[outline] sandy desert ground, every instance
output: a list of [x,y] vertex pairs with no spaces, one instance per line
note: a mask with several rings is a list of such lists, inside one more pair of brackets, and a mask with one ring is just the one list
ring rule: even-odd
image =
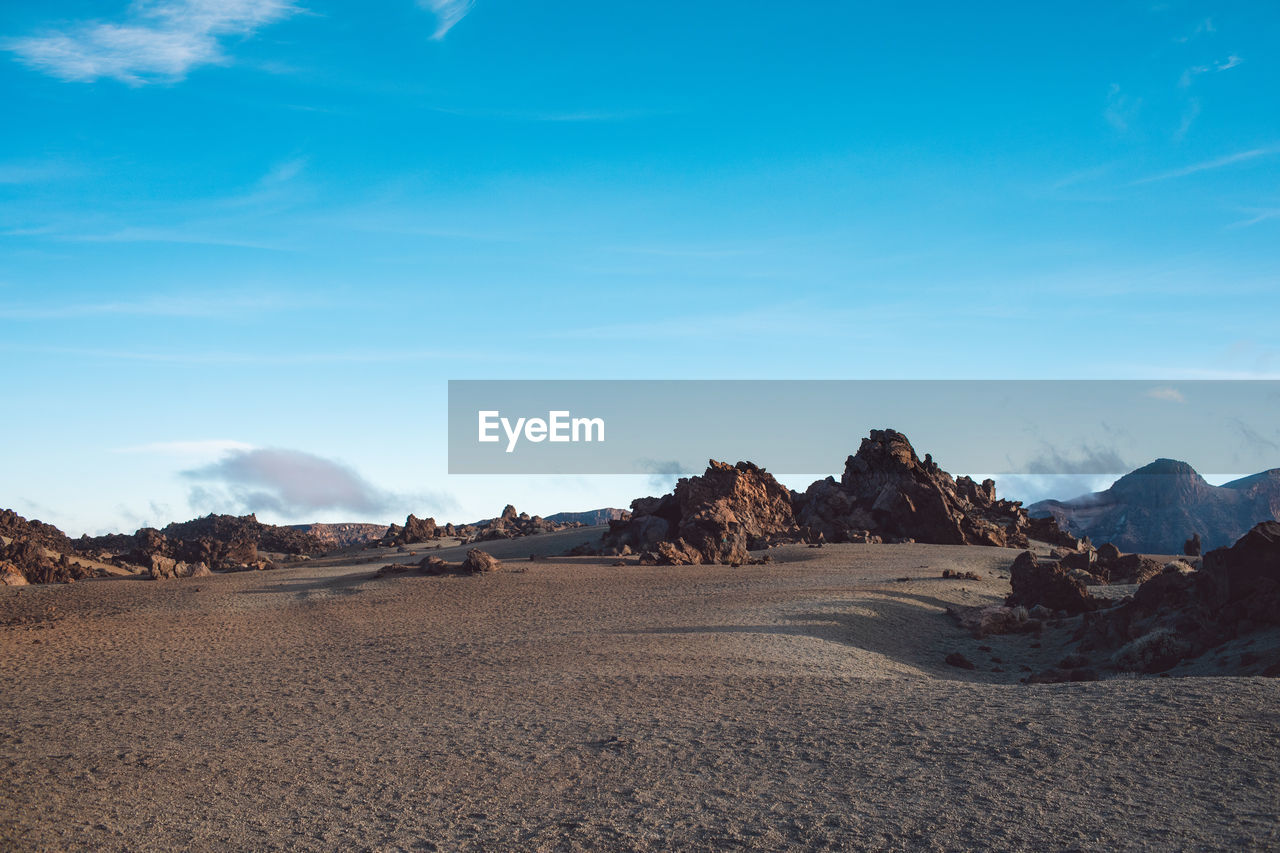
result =
[[[1280,678],[1116,678],[1092,683],[1027,686],[1018,679],[1061,658],[1063,636],[970,638],[942,611],[948,603],[988,603],[1006,594],[1010,549],[909,545],[776,548],[771,566],[615,567],[603,558],[524,560],[532,550],[553,555],[600,531],[587,529],[513,541],[489,549],[507,561],[500,573],[471,577],[372,576],[375,565],[340,556],[269,571],[162,582],[119,580],[0,590],[0,847],[17,850],[294,849],[456,850],[966,849],[1265,848],[1280,845]],[[979,664],[975,671],[955,670],[942,660],[955,650]],[[982,581],[943,580],[945,568],[977,571]]]

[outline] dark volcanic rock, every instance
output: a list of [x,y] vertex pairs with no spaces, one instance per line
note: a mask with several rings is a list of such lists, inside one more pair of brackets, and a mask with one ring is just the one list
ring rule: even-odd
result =
[[21,576],[28,584],[66,583],[90,576],[90,572],[65,554],[51,555],[44,546],[32,540],[14,538],[8,545],[0,546],[0,574],[9,577],[5,584],[17,584],[17,576]]
[[258,550],[295,555],[321,553],[325,548],[324,543],[313,535],[291,527],[265,524],[258,521],[255,514],[240,516],[210,514],[204,517],[185,522],[169,524],[159,532],[169,539],[184,542],[207,540],[224,543],[230,546],[239,543],[252,543]]
[[740,564],[749,562],[749,552],[779,541],[794,541],[799,534],[792,512],[790,492],[763,469],[747,461],[732,465],[712,460],[702,476],[681,478],[672,493],[660,498],[643,498],[633,501],[629,520],[611,522],[602,547],[606,553],[621,553],[622,549],[656,553],[658,562],[675,565],[711,563]]
[[1205,555],[1203,572],[1212,582],[1212,604],[1219,609],[1219,619],[1231,621],[1248,620],[1261,623],[1280,624],[1280,522],[1271,521],[1258,524],[1230,548],[1217,549]]
[[15,540],[27,541],[61,554],[70,554],[76,551],[75,545],[69,537],[57,527],[34,519],[29,521],[10,509],[2,509],[0,513],[0,536]]
[[5,585],[59,583],[67,583],[89,576],[93,573],[74,559],[77,552],[70,539],[56,526],[33,520],[29,521],[10,509],[0,510],[0,535],[9,540],[7,546],[0,539],[0,579]]
[[1202,542],[1199,533],[1194,533],[1191,538],[1185,541],[1183,547],[1183,554],[1187,556],[1200,556],[1202,552]]
[[404,545],[424,543],[441,538],[443,532],[437,525],[433,517],[419,519],[412,513],[407,516],[404,527],[392,524],[383,536],[384,543],[391,545]]
[[856,455],[849,457],[839,484],[832,477],[813,483],[805,493],[795,497],[795,519],[811,540],[821,535],[828,542],[845,542],[869,535],[934,544],[968,544],[1025,547],[1028,543],[1028,517],[1018,502],[997,499],[994,480],[978,483],[965,476],[955,480],[927,455],[920,461],[905,435],[888,429],[871,431]]
[[1028,551],[1020,554],[1014,561],[1010,568],[1013,592],[1007,599],[1007,605],[1031,608],[1039,604],[1053,611],[1063,610],[1070,614],[1076,614],[1094,609],[1095,603],[1088,593],[1084,583],[1071,575],[1066,567],[1054,562],[1041,563],[1033,552]]
[[1077,636],[1082,650],[1112,651],[1111,664],[1117,669],[1149,673],[1165,671],[1183,659],[1195,657],[1223,643],[1266,626],[1280,625],[1280,522],[1266,522],[1256,526],[1230,548],[1219,548],[1205,555],[1203,571],[1176,561],[1142,584],[1132,598],[1109,610],[1087,615]]
[[1232,543],[1260,521],[1276,519],[1280,509],[1280,469],[1274,469],[1216,487],[1209,484],[1187,463],[1161,458],[1122,477],[1107,490],[1064,501],[1040,501],[1027,509],[1035,517],[1054,517],[1062,529],[1074,535],[1115,543],[1122,551],[1165,554],[1186,553],[1187,537],[1193,534],[1203,537],[1204,548],[1215,548]]
[[82,550],[99,554],[118,563],[151,569],[153,556],[191,564],[201,563],[220,570],[263,567],[273,565],[260,559],[259,550],[295,555],[321,553],[325,545],[318,537],[298,529],[265,524],[258,521],[256,515],[236,516],[211,514],[188,522],[168,524],[164,529],[143,528],[130,535],[114,534],[97,537],[82,537],[77,543]]

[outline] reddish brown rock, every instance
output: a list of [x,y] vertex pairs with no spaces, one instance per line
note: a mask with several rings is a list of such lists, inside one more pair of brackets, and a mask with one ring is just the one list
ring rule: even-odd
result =
[[1026,547],[1028,518],[1020,503],[997,499],[994,480],[974,481],[969,477],[952,478],[927,455],[921,461],[904,434],[887,429],[871,431],[855,455],[848,458],[841,481],[828,478],[814,483],[794,501],[796,521],[813,538],[822,535],[826,541],[843,542],[871,534],[895,541],[911,540],[933,544],[969,544]]
[[710,563],[741,564],[749,562],[749,551],[761,549],[777,541],[793,541],[800,536],[792,511],[790,492],[763,469],[747,461],[732,465],[712,460],[702,476],[680,479],[673,493],[660,498],[644,498],[633,501],[630,519],[611,522],[601,550],[629,548],[639,552],[656,552],[658,562],[674,565]]
[[474,573],[480,573],[497,571],[501,565],[499,561],[488,553],[482,550],[473,548],[468,551],[462,566],[464,570]]

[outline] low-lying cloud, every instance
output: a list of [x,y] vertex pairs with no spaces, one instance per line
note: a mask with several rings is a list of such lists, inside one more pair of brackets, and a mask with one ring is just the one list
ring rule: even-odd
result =
[[377,488],[348,466],[326,458],[297,450],[273,448],[254,448],[233,451],[215,463],[182,472],[184,478],[195,481],[189,494],[193,507],[210,511],[233,509],[246,512],[269,512],[291,518],[303,518],[322,511],[343,511],[366,517],[386,515],[400,500],[397,496]]

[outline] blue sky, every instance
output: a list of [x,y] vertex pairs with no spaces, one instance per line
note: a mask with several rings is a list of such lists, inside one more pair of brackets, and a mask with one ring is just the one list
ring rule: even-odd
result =
[[[1280,6],[1256,3],[885,4],[596,2],[168,0],[122,3],[48,2],[0,6],[0,349],[6,369],[2,504],[82,533],[256,507],[270,520],[391,520],[412,511],[463,520],[496,514],[508,500],[535,513],[625,503],[648,484],[620,478],[449,478],[445,472],[445,382],[451,378],[1188,378],[1280,376],[1275,318],[1280,302]],[[851,424],[850,451],[865,430]]]

